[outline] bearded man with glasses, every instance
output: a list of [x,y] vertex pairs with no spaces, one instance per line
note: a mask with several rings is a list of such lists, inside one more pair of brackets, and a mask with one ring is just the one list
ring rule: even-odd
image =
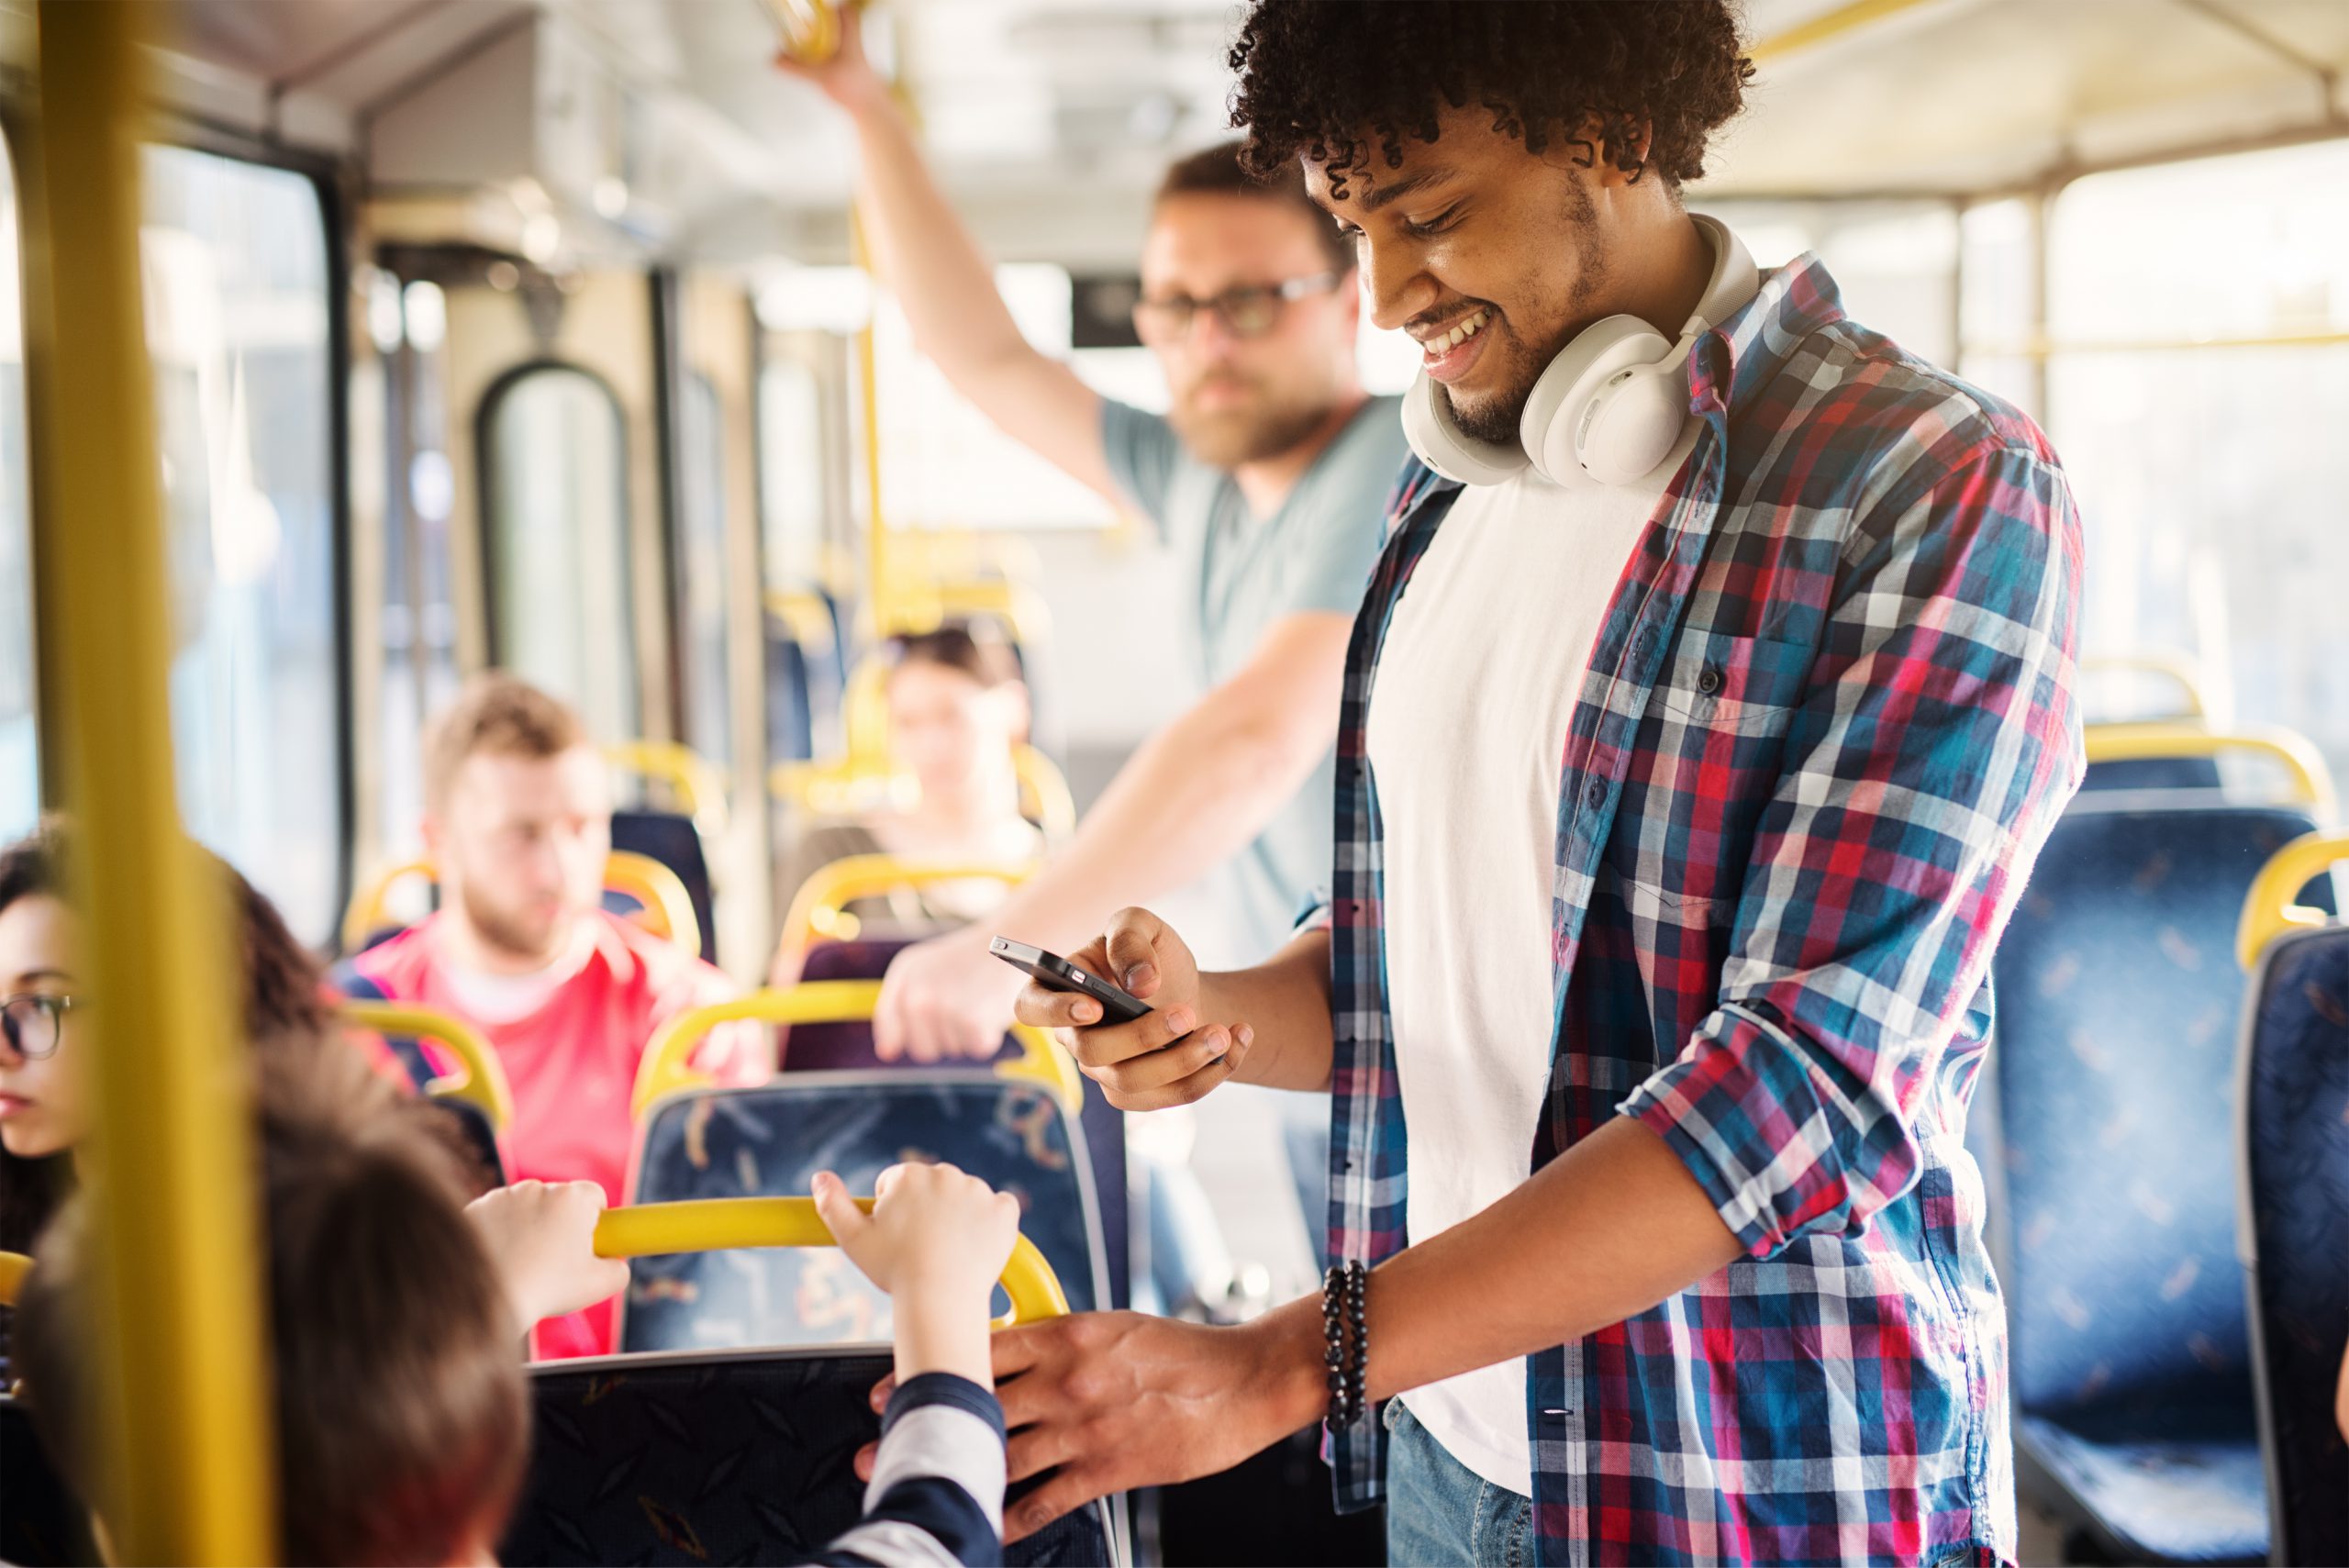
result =
[[[979,251],[925,167],[911,130],[863,53],[852,10],[838,56],[820,67],[782,66],[817,85],[851,117],[863,151],[859,199],[879,261],[920,347],[960,391],[1007,432],[1095,491],[1152,519],[1184,562],[1188,637],[1203,696],[1140,747],[1068,845],[1006,906],[992,929],[1052,948],[1087,940],[1112,911],[1190,882],[1205,868],[1236,856],[1241,943],[1262,955],[1285,937],[1305,896],[1330,879],[1335,743],[1347,634],[1381,540],[1385,496],[1405,457],[1397,399],[1366,396],[1354,362],[1360,312],[1353,246],[1308,200],[1297,170],[1263,183],[1242,171],[1234,143],[1176,162],[1158,190],[1142,250],[1135,328],[1163,369],[1171,402],[1163,418],[1105,397],[1022,339]],[[884,1056],[993,1056],[1000,1046],[1020,976],[988,955],[986,932],[970,929],[912,948],[890,969],[874,1029]]]

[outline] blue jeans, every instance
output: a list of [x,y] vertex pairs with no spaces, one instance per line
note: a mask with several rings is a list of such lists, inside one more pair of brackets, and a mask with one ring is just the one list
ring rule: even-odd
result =
[[1397,1399],[1388,1403],[1383,1416],[1389,1435],[1386,1506],[1388,1563],[1397,1568],[1530,1568],[1534,1561],[1530,1499],[1486,1481],[1453,1458]]

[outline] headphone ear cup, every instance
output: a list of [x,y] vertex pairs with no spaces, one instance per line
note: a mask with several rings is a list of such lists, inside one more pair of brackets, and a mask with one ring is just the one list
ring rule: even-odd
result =
[[1631,484],[1649,474],[1667,459],[1687,421],[1686,382],[1679,373],[1687,361],[1677,354],[1662,365],[1643,365],[1619,373],[1593,396],[1577,434],[1578,455],[1585,473],[1601,485]]
[[1402,404],[1402,424],[1407,441],[1416,455],[1437,473],[1464,484],[1481,485],[1499,484],[1517,475],[1527,464],[1523,450],[1480,440],[1459,430],[1431,379],[1422,372],[1417,375]]
[[1520,439],[1536,469],[1554,484],[1567,487],[1618,482],[1601,477],[1588,466],[1586,437],[1609,401],[1610,387],[1622,373],[1654,363],[1671,354],[1674,346],[1641,318],[1626,315],[1605,317],[1581,331],[1547,368],[1529,395],[1520,422]]

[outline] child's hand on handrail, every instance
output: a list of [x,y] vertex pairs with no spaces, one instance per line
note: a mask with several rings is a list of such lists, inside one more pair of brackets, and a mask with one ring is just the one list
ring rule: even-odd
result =
[[595,1251],[595,1229],[606,1207],[604,1190],[594,1181],[554,1183],[527,1180],[488,1192],[467,1206],[467,1212],[505,1286],[517,1319],[525,1331],[542,1319],[576,1311],[619,1294],[630,1281],[626,1261],[598,1257]]
[[992,1387],[988,1329],[990,1297],[1019,1233],[1018,1201],[949,1164],[900,1164],[885,1171],[876,1182],[874,1207],[869,1216],[857,1207],[837,1174],[818,1173],[810,1186],[818,1212],[851,1261],[893,1297],[896,1323],[896,1374],[900,1383],[924,1372],[948,1372]]

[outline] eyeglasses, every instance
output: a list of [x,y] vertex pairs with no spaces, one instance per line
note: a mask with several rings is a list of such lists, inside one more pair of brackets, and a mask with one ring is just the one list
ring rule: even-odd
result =
[[1270,284],[1239,286],[1205,299],[1178,295],[1160,299],[1141,298],[1132,309],[1137,334],[1147,341],[1172,341],[1188,334],[1199,311],[1210,309],[1234,336],[1248,339],[1261,336],[1275,326],[1288,303],[1307,295],[1329,291],[1340,282],[1341,273],[1326,272]]
[[61,1040],[63,1016],[83,1004],[77,998],[24,992],[0,998],[0,1028],[13,1051],[28,1061],[46,1059],[55,1052]]

